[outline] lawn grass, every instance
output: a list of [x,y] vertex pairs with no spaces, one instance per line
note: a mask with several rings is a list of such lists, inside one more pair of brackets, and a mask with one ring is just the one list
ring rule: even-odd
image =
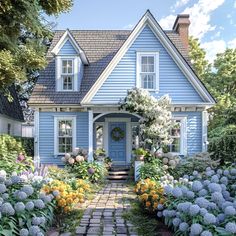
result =
[[131,210],[123,214],[123,218],[132,223],[134,226],[138,235],[147,236],[161,236],[160,229],[161,228],[163,229],[164,226],[162,222],[158,221],[156,216],[155,215],[151,215],[144,211],[137,200],[136,200],[131,203]]

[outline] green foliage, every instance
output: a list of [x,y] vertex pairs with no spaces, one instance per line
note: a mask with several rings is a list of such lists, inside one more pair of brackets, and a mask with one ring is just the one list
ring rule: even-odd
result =
[[31,158],[27,157],[24,149],[21,142],[16,140],[16,139],[8,135],[0,135],[0,164],[1,168],[5,170],[9,174],[13,172],[13,171],[20,172],[34,168],[33,167],[33,163]]
[[191,59],[192,64],[196,72],[200,79],[204,80],[205,77],[208,72],[209,74],[210,68],[209,62],[206,59],[206,52],[201,48],[199,40],[192,37],[190,37],[189,40],[189,55]]
[[66,165],[66,169],[70,172],[74,174],[77,178],[84,179],[88,180],[93,183],[103,182],[107,173],[107,171],[105,166],[103,163],[93,162],[88,162],[84,161],[82,162],[77,162],[72,165],[68,164]]
[[161,177],[166,173],[163,170],[161,161],[158,159],[153,159],[149,162],[145,162],[140,168],[140,179],[146,179],[148,178],[156,181],[160,180],[160,176]]
[[44,68],[46,64],[45,56],[46,46],[45,48],[46,41],[51,38],[51,33],[49,24],[44,18],[44,14],[53,15],[57,15],[62,12],[66,12],[71,9],[73,2],[72,0],[51,0],[47,1],[39,0],[18,0],[16,4],[16,1],[2,0],[0,4],[0,88],[6,95],[9,86],[16,82],[26,81],[27,76],[32,75],[34,71]]
[[16,137],[14,138],[18,141],[20,141],[27,156],[33,157],[34,155],[34,138],[26,137]]
[[228,125],[224,127],[219,126],[210,132],[209,149],[210,151],[214,153],[214,159],[220,159],[222,165],[223,164],[227,164],[227,162],[234,163],[236,158],[236,125]]
[[213,155],[209,153],[205,152],[201,153],[199,153],[192,157],[190,157],[182,159],[176,167],[174,170],[169,169],[170,174],[177,179],[184,176],[185,175],[190,175],[194,172],[192,171],[197,171],[200,173],[201,173],[206,170],[207,167],[215,168],[219,165],[219,161],[213,160]]
[[48,168],[47,177],[51,178],[55,180],[65,181],[65,182],[69,181],[74,178],[75,178],[75,175],[74,174],[69,172],[68,170],[64,168],[60,168],[56,166],[51,166],[49,167]]
[[131,205],[131,210],[123,214],[123,218],[130,222],[134,225],[136,232],[137,230],[138,235],[149,236],[157,236],[161,234],[158,232],[163,232],[163,229],[167,230],[166,229],[166,228],[163,224],[163,223],[158,220],[157,219],[156,217],[149,214],[142,208],[138,201],[134,201]]
[[135,155],[139,155],[137,156],[142,155],[146,155],[147,153],[147,151],[146,150],[142,148],[139,148],[133,151]]

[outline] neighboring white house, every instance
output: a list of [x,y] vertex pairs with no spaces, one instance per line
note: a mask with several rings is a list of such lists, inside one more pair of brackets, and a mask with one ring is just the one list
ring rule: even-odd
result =
[[14,87],[9,88],[13,101],[9,101],[7,97],[0,93],[0,134],[8,134],[14,136],[22,136],[22,130],[21,126],[23,121],[24,121],[23,113],[19,102],[17,94]]

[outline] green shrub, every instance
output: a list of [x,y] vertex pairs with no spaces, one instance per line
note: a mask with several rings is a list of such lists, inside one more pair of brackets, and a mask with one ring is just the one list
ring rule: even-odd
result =
[[236,125],[229,125],[225,127],[218,127],[210,132],[209,137],[210,135],[209,144],[209,151],[214,153],[214,159],[220,159],[222,165],[223,164],[227,164],[228,162],[232,163],[235,162],[236,154]]
[[63,181],[65,182],[70,180],[76,177],[75,176],[74,174],[69,172],[68,170],[64,168],[60,168],[56,166],[49,166],[47,170],[47,177],[51,178],[55,180]]
[[33,163],[31,158],[27,157],[27,156],[21,142],[16,140],[16,139],[8,135],[0,135],[0,164],[1,168],[5,170],[8,174],[13,172],[15,171],[18,173],[33,168]]
[[34,138],[26,137],[15,137],[16,139],[17,140],[21,142],[23,147],[25,151],[27,156],[33,157],[34,155]]
[[84,179],[88,180],[93,183],[103,182],[105,179],[105,178],[107,171],[104,164],[103,163],[93,162],[81,161],[83,162],[76,162],[72,164],[68,164],[66,165],[66,169],[71,173],[72,173],[78,178]]
[[208,167],[210,167],[214,169],[219,165],[219,161],[212,160],[212,156],[211,153],[205,152],[201,153],[199,153],[192,157],[185,158],[181,159],[179,163],[176,167],[175,169],[168,169],[171,175],[178,179],[184,175],[187,174],[187,175],[191,175],[193,171],[197,171],[200,173],[204,171]]
[[154,159],[150,162],[145,162],[140,168],[140,179],[145,179],[149,178],[156,181],[160,180],[160,177],[164,175],[165,172],[163,170],[161,161],[158,159]]

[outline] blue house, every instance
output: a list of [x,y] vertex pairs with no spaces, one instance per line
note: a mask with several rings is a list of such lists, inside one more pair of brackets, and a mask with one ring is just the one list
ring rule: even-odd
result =
[[[41,71],[40,75],[29,102],[35,110],[35,161],[45,164],[62,164],[61,157],[65,153],[70,152],[76,147],[87,148],[89,161],[93,159],[93,150],[103,147],[116,164],[126,164],[130,162],[132,150],[138,143],[138,135],[136,127],[138,126],[139,116],[119,110],[119,101],[127,96],[127,91],[135,87],[147,89],[156,99],[167,93],[172,99],[171,109],[173,117],[179,125],[171,132],[174,140],[170,147],[170,151],[182,155],[192,155],[207,149],[207,109],[216,103],[214,99],[196,75],[192,68],[188,55],[188,28],[190,23],[188,15],[178,15],[172,30],[164,31],[148,10],[132,30],[62,30],[56,31],[47,55],[48,65],[45,70]],[[113,139],[112,132],[116,127],[123,131],[124,137],[118,141]]]

